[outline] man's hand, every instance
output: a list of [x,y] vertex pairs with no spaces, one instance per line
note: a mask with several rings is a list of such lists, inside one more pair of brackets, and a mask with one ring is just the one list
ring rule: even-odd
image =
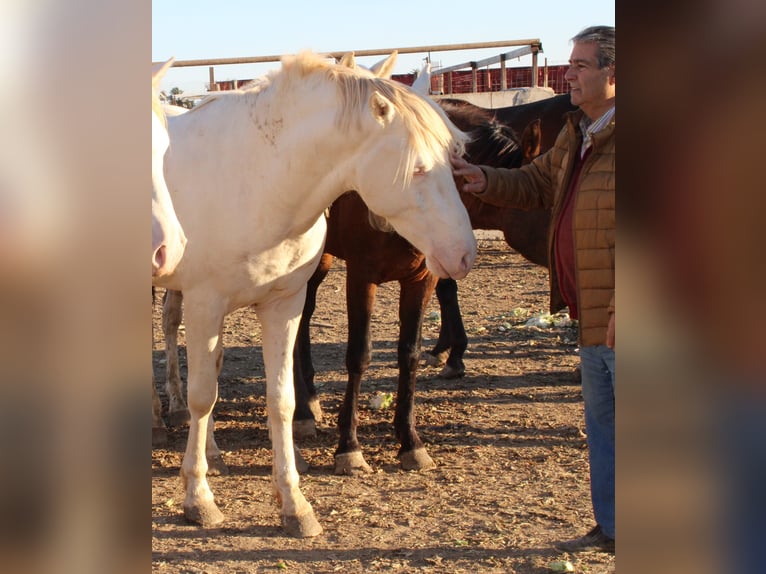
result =
[[453,175],[457,178],[462,177],[465,182],[461,190],[467,193],[482,193],[486,188],[487,182],[486,177],[483,171],[480,167],[469,163],[459,156],[452,154],[450,160],[453,170]]

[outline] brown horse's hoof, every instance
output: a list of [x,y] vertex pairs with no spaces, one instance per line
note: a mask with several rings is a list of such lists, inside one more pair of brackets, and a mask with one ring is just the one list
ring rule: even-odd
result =
[[315,420],[309,419],[305,419],[301,420],[294,420],[292,424],[293,434],[293,439],[300,439],[315,438],[317,435]]
[[435,468],[436,464],[427,452],[425,448],[418,448],[414,450],[405,452],[399,455],[402,469],[407,471],[424,470],[429,470]]
[[335,455],[335,467],[334,471],[335,475],[340,475],[357,476],[364,473],[372,473],[372,469],[365,461],[361,451],[356,451],[352,452]]
[[216,526],[220,524],[224,521],[224,516],[213,501],[202,503],[192,506],[188,506],[184,505],[184,516],[188,521],[207,528]]
[[439,374],[439,377],[445,379],[455,379],[463,377],[465,374],[465,367],[457,368],[457,369],[445,364],[445,365]]
[[288,535],[297,538],[305,538],[318,536],[323,530],[316,518],[312,509],[309,512],[301,516],[282,516],[282,524],[285,530]]
[[168,412],[167,418],[170,426],[175,428],[178,427],[188,426],[190,419],[190,414],[188,409],[184,409]]
[[207,458],[208,466],[207,475],[210,476],[228,475],[230,471],[228,467],[223,460],[222,455],[215,455]]
[[448,353],[446,352],[435,355],[428,351],[421,352],[421,360],[428,366],[437,367],[445,365],[446,361],[448,357]]

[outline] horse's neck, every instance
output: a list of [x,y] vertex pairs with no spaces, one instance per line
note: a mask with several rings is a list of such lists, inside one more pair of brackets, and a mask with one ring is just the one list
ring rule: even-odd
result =
[[474,194],[461,192],[460,193],[461,200],[466,208],[473,229],[494,230],[503,230],[502,210],[492,205],[486,203],[477,198]]
[[[253,213],[268,213],[275,227],[280,226],[288,236],[294,236],[312,227],[316,220],[335,199],[350,188],[344,178],[353,168],[353,154],[361,146],[352,137],[339,133],[334,123],[335,110],[320,114],[308,109],[309,118],[296,112],[295,117],[276,112],[276,103],[268,100],[255,103],[241,96],[228,101],[212,102],[201,109],[168,119],[171,138],[170,163],[177,162],[176,170],[190,169],[195,179],[195,187],[206,187],[205,194],[215,193],[216,198],[209,208],[213,210],[247,210]],[[210,157],[209,150],[216,150],[216,156]],[[224,105],[236,108],[224,110]],[[243,197],[242,189],[249,189]]]

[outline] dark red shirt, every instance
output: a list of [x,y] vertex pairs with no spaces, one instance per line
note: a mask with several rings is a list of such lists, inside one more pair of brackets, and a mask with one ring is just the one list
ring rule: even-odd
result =
[[580,154],[576,154],[576,162],[570,182],[567,190],[561,215],[556,225],[554,240],[554,255],[559,287],[564,300],[568,306],[570,318],[575,319],[579,318],[577,295],[576,268],[573,221],[576,198],[576,192],[583,163],[590,154],[591,148],[589,148],[581,159]]

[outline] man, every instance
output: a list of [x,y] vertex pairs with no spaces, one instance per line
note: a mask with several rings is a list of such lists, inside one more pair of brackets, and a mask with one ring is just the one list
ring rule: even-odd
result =
[[556,544],[559,549],[571,552],[590,550],[614,552],[615,527],[614,478],[614,375],[615,361],[614,264],[615,230],[614,201],[615,177],[615,28],[606,26],[586,28],[574,37],[569,67],[565,77],[571,88],[571,102],[580,109],[567,115],[566,124],[552,148],[529,164],[518,169],[497,169],[475,166],[456,156],[451,157],[455,176],[464,178],[463,189],[494,205],[521,208],[552,208],[552,219],[549,237],[549,267],[552,288],[558,287],[569,308],[570,316],[578,319],[582,385],[590,466],[591,494],[596,526],[582,537]]

